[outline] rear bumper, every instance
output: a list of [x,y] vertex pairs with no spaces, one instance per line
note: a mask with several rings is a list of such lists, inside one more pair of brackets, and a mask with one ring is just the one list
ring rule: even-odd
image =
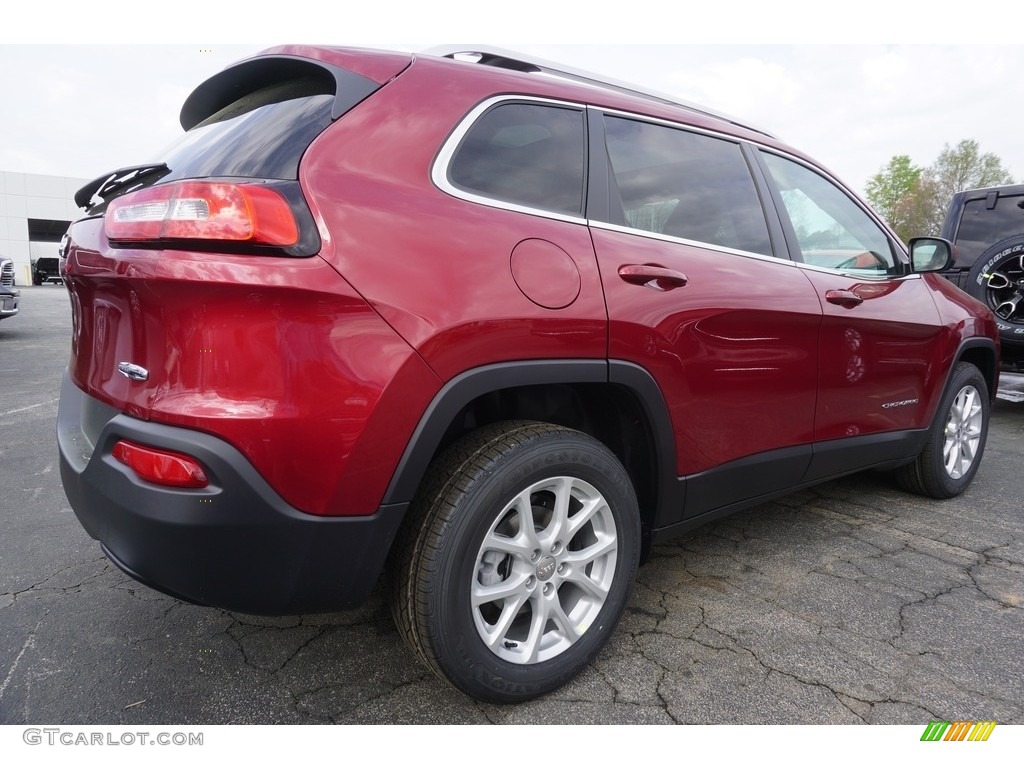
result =
[[[183,600],[243,612],[266,615],[349,609],[360,605],[374,588],[405,510],[406,504],[387,505],[368,517],[318,517],[301,512],[283,501],[236,448],[211,435],[129,417],[80,391],[65,372],[57,423],[61,474],[66,495],[79,521],[118,567],[140,582]],[[202,462],[211,485],[199,490],[167,488],[146,482],[110,455],[119,438],[187,454]]]
[[13,291],[13,292],[0,294],[0,318],[4,318],[13,316],[19,312],[20,291]]

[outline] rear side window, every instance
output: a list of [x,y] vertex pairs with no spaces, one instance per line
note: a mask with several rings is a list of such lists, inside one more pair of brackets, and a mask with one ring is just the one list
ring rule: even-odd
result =
[[956,236],[956,243],[960,251],[960,259],[972,264],[989,246],[1013,236],[1024,234],[1024,196],[993,195],[993,199],[975,199],[966,201],[963,213]]
[[772,255],[771,245],[763,210],[748,166],[737,143],[667,126],[610,116],[605,119],[608,154],[626,225],[634,228],[743,251]]
[[266,85],[232,102],[190,130],[157,158],[172,170],[167,179],[227,176],[297,180],[299,159],[312,140],[331,123],[334,98],[334,80],[326,72],[323,76],[304,76]]
[[448,173],[449,183],[462,190],[489,198],[559,213],[578,216],[582,215],[584,194],[585,143],[584,116],[581,110],[536,103],[505,103],[490,109],[473,124],[455,151]]

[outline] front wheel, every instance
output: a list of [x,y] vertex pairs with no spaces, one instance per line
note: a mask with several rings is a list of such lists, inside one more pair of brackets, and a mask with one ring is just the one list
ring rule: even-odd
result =
[[483,428],[456,443],[432,466],[427,484],[415,503],[409,528],[399,545],[392,610],[401,634],[431,670],[471,696],[496,703],[520,701],[547,693],[571,679],[596,656],[610,636],[628,601],[639,560],[639,516],[633,486],[623,466],[607,448],[584,433],[544,423],[510,422]]
[[925,447],[913,463],[896,470],[896,478],[903,487],[910,491],[935,498],[949,498],[959,495],[970,485],[978,469],[986,443],[989,419],[990,401],[986,380],[978,369],[969,363],[961,362],[955,368],[928,435]]

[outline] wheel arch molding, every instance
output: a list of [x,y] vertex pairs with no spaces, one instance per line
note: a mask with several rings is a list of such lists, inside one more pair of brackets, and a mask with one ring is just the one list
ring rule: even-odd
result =
[[[555,423],[591,434],[616,454],[634,479],[645,530],[664,525],[667,519],[677,519],[683,507],[675,472],[675,443],[668,408],[653,377],[644,369],[629,362],[596,359],[518,361],[488,365],[466,371],[447,382],[426,408],[403,453],[384,496],[383,504],[411,501],[436,455],[462,434],[494,421],[510,418],[524,418]],[[501,397],[515,392],[516,398]],[[556,399],[561,407],[551,404]]]
[[969,362],[979,369],[989,388],[988,396],[992,403],[996,398],[999,378],[1000,364],[1000,355],[995,342],[988,338],[974,337],[962,341],[955,354],[944,379],[942,393],[946,393],[957,362]]

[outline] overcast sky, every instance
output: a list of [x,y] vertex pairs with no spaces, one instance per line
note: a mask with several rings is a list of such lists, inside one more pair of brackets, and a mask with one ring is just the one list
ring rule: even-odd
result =
[[[682,3],[636,2],[597,21],[581,22],[582,5],[561,9],[532,0],[504,6],[500,16],[488,16],[487,5],[463,0],[435,1],[426,15],[391,4],[380,13],[295,0],[202,6],[166,4],[143,6],[114,0],[97,6],[35,4],[37,19],[15,19],[0,30],[0,170],[91,178],[121,166],[152,160],[182,132],[177,119],[182,102],[194,86],[230,63],[278,43],[315,43],[416,49],[467,40],[512,48],[672,94],[734,115],[767,130],[814,157],[857,190],[895,154],[907,154],[919,165],[929,165],[944,147],[969,137],[1000,157],[1017,180],[1024,180],[1024,104],[1017,79],[1024,73],[1024,46],[1012,44],[1019,13],[1012,4],[988,3],[992,18],[972,26],[940,3],[932,3],[928,23],[874,0],[861,1],[856,14],[817,2],[731,3],[695,13]],[[170,18],[138,16],[141,7]],[[328,19],[321,8],[336,8]],[[998,12],[1012,7],[1012,17]]]

